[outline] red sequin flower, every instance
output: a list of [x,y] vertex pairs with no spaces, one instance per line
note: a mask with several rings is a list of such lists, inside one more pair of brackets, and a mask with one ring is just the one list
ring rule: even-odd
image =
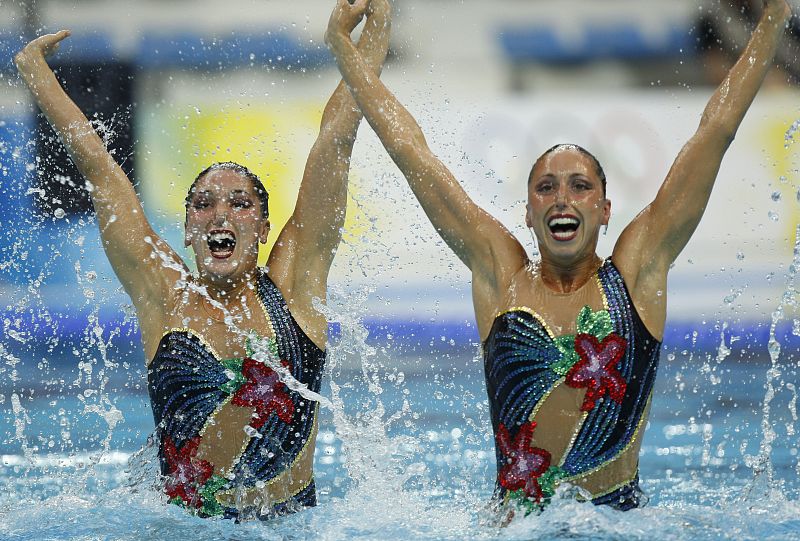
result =
[[510,491],[524,489],[525,495],[537,501],[542,500],[542,490],[537,479],[548,470],[551,462],[551,454],[544,449],[531,447],[534,429],[536,428],[536,422],[529,422],[522,425],[512,442],[508,429],[501,423],[498,428],[496,438],[498,447],[505,458],[506,462],[499,474],[499,481],[501,486]]
[[615,334],[609,334],[601,343],[594,336],[587,334],[578,334],[575,339],[575,349],[581,359],[566,374],[566,385],[575,388],[586,388],[587,390],[581,410],[585,412],[591,411],[595,406],[598,399],[607,394],[611,399],[618,403],[622,401],[626,388],[626,382],[620,374],[616,366],[623,357],[627,343],[625,339]]
[[178,451],[171,437],[165,436],[163,440],[163,451],[167,462],[168,478],[165,484],[165,492],[171,498],[179,498],[189,507],[201,508],[203,504],[202,500],[198,492],[213,475],[213,467],[208,461],[195,459],[200,440],[199,436],[187,441]]
[[[294,412],[294,404],[286,390],[286,385],[280,381],[278,374],[267,365],[250,358],[243,360],[242,369],[242,375],[247,379],[235,393],[231,402],[235,405],[243,407],[255,407],[256,415],[249,425],[256,429],[262,427],[266,422],[270,414],[274,412],[283,422],[290,423]],[[282,361],[283,366],[291,369],[290,364],[286,361]]]

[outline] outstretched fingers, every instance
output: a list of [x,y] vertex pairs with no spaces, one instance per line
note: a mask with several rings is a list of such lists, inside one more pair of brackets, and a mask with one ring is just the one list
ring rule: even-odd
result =
[[58,50],[61,41],[62,41],[71,35],[70,30],[62,30],[56,33],[43,35],[31,41],[25,48],[41,52],[45,57],[54,53]]

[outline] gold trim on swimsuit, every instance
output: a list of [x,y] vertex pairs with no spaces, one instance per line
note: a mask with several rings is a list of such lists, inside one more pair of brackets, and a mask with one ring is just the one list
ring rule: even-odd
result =
[[[551,339],[555,340],[557,337],[552,330],[544,318],[536,310],[523,305],[509,308],[498,312],[494,317],[493,321],[506,314],[517,311],[525,312],[534,317],[543,327]],[[601,297],[604,310],[609,311],[609,305],[607,295],[600,279],[599,272],[606,265],[608,258],[603,263],[593,274],[592,279],[594,280]]]
[[[614,457],[591,469],[569,477],[562,479],[561,482],[570,482],[576,480],[584,480],[591,475],[598,472],[604,468],[612,464],[629,450],[637,439],[642,428],[646,422],[652,398],[652,391],[648,398],[643,414],[640,419],[633,434],[630,439],[620,450]],[[630,482],[634,479],[638,472],[632,478],[611,489],[605,491],[599,494],[593,494],[593,499],[605,495]]]

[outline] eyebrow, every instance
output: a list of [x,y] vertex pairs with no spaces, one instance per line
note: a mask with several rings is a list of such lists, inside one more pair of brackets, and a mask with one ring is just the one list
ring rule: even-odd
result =
[[[237,196],[242,195],[250,197],[252,195],[247,190],[235,189],[230,192],[229,196]],[[202,196],[208,196],[212,197],[216,194],[209,190],[203,190],[201,191],[197,191],[193,192],[193,197]]]

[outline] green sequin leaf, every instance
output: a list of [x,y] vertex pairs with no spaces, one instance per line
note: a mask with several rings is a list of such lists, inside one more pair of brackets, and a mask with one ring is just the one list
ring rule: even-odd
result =
[[243,359],[237,358],[233,358],[229,359],[225,359],[220,362],[227,370],[229,370],[235,374],[241,374],[242,370],[243,363]]
[[578,353],[574,351],[564,352],[559,360],[551,364],[549,368],[558,375],[562,377],[566,375],[569,371],[580,359]]
[[[263,352],[265,348],[267,354],[274,359],[279,359],[278,345],[274,338],[262,338],[255,335],[246,339],[245,344],[246,356],[253,358],[260,352]],[[257,347],[254,347],[254,341]]]
[[574,345],[575,339],[575,335],[563,335],[555,338],[554,342],[557,348],[562,353],[561,358],[550,365],[550,369],[560,376],[565,376],[574,364],[578,362],[579,358]]
[[233,377],[219,387],[222,391],[228,394],[233,394],[246,382],[246,378],[242,374],[243,359],[233,358],[231,359],[226,359],[221,361],[221,363],[228,372],[228,378],[232,373]]
[[216,492],[226,485],[226,479],[218,475],[214,475],[208,480],[199,492],[203,503],[201,511],[206,516],[220,516],[225,513],[222,507],[215,497]]
[[563,335],[555,338],[555,345],[562,353],[566,353],[571,351],[575,351],[575,335]]
[[538,481],[544,497],[549,500],[554,495],[556,486],[560,480],[569,476],[562,468],[555,466],[551,466],[546,472],[539,477]]
[[588,334],[592,335],[601,341],[614,331],[609,312],[604,310],[593,312],[589,306],[585,306],[580,312],[577,321],[577,332],[580,334]]
[[534,512],[541,511],[541,505],[530,499],[525,493],[524,489],[520,489],[508,493],[508,500],[513,503],[519,508],[524,511],[524,516],[527,516]]

